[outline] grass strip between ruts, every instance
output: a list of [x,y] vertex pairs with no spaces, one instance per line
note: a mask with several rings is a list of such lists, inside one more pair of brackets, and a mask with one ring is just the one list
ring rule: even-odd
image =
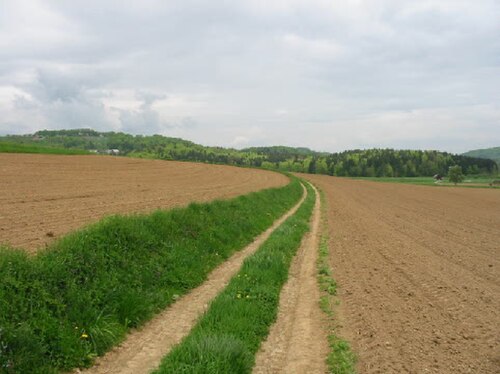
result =
[[338,326],[338,322],[335,317],[335,307],[340,301],[336,298],[337,292],[337,284],[332,275],[332,271],[329,263],[328,232],[327,219],[326,221],[327,203],[323,191],[320,194],[322,205],[322,231],[319,249],[318,247],[319,254],[317,262],[318,274],[318,281],[321,293],[320,306],[323,312],[329,317],[325,328],[328,329],[328,341],[330,350],[326,360],[330,374],[356,374],[355,368],[356,358],[348,342],[337,335]]
[[192,204],[187,207],[143,215],[114,216],[66,236],[47,249],[32,257],[19,250],[0,248],[0,373],[51,373],[91,364],[95,356],[102,354],[121,341],[130,327],[136,327],[173,302],[179,296],[202,283],[211,270],[248,244],[295,204],[302,196],[302,187],[296,178],[292,176],[292,181],[286,186],[252,193],[229,200],[200,204]]
[[187,337],[164,358],[159,369],[154,373],[197,373],[202,374],[229,373],[233,374],[250,373],[255,361],[255,355],[263,339],[268,335],[270,327],[276,320],[278,309],[280,292],[287,279],[290,264],[300,245],[304,234],[309,231],[309,223],[315,200],[314,190],[307,184],[308,195],[298,211],[273,232],[266,242],[260,247],[256,253],[245,260],[239,272],[222,292],[213,300],[208,309]]

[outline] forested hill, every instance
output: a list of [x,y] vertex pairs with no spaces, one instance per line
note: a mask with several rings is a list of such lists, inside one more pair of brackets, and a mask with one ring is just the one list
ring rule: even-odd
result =
[[5,140],[10,142],[45,145],[76,149],[94,150],[101,152],[111,149],[118,149],[121,155],[136,157],[205,162],[244,166],[253,166],[288,171],[348,176],[367,176],[396,177],[429,176],[439,173],[446,175],[450,166],[460,165],[466,174],[489,174],[499,172],[495,162],[488,159],[476,158],[436,151],[377,149],[347,151],[339,153],[316,152],[306,148],[296,148],[280,146],[268,147],[256,147],[240,150],[218,147],[206,147],[183,139],[166,137],[158,135],[146,136],[112,132],[99,132],[89,129],[77,129],[75,130],[46,130],[26,135],[0,137],[0,141]]
[[496,161],[499,166],[500,166],[500,147],[491,147],[493,148],[489,148],[473,150],[467,152],[462,155],[466,156],[480,158],[492,159],[492,160]]
[[293,157],[298,155],[303,156],[317,156],[326,155],[329,153],[321,152],[317,152],[305,147],[298,147],[276,146],[270,146],[266,147],[255,147],[245,148],[240,151],[245,152],[250,152],[265,155],[269,157],[273,157],[281,161],[284,157]]

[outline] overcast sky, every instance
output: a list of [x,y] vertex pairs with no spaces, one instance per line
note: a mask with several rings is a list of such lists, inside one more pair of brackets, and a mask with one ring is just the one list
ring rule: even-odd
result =
[[500,145],[500,0],[302,0],[280,1],[276,0],[200,1],[183,0],[99,1],[0,0],[0,134],[30,133],[40,129],[60,129],[89,127],[101,131],[122,131],[135,134],[159,134],[184,138],[206,145],[232,146],[238,148],[257,145],[277,145],[304,146],[323,151],[378,147],[436,149],[457,152]]

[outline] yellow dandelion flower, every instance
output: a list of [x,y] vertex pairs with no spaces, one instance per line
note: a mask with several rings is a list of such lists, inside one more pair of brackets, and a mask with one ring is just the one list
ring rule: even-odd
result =
[[87,339],[89,337],[88,334],[84,333],[82,333],[81,336],[82,339]]

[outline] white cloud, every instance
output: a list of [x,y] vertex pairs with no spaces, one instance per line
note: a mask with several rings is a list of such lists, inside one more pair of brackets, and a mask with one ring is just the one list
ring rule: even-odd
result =
[[472,147],[492,146],[500,143],[500,62],[500,3],[494,0],[444,0],[440,1],[372,0],[321,0],[209,2],[198,0],[174,1],[22,1],[6,0],[0,6],[0,133],[30,132],[42,128],[64,128],[88,126],[101,130],[121,130],[148,134],[158,132],[166,135],[179,136],[205,144],[235,146],[282,144],[304,146],[329,151],[368,146],[417,147],[462,151]]
[[342,46],[335,42],[335,40],[321,39],[316,38],[312,39],[305,38],[296,34],[290,33],[283,36],[283,41],[286,47],[289,47],[293,54],[298,54],[304,58],[327,60],[333,60],[342,54]]

